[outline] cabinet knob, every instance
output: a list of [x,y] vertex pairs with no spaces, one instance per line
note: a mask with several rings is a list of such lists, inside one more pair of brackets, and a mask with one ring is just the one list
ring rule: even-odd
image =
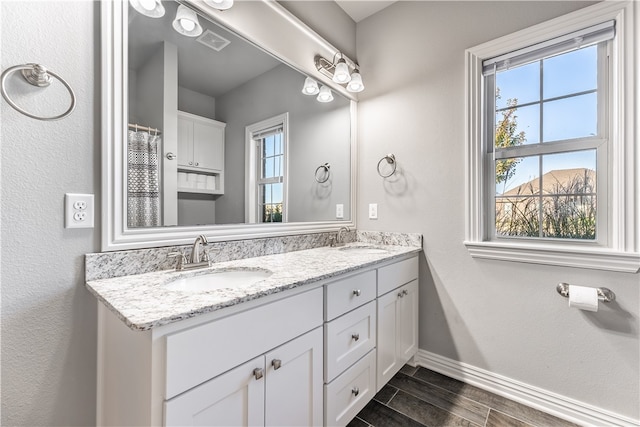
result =
[[359,392],[359,388],[357,387],[353,387],[352,389],[352,393],[354,396],[358,396]]
[[356,296],[360,296],[361,294],[361,290],[359,289],[355,289],[357,290],[353,290],[353,295]]
[[358,341],[359,339],[359,333],[354,333],[353,335],[352,333],[352,338],[353,340]]
[[199,162],[195,162],[195,166],[199,166]]
[[173,160],[177,158],[177,157],[174,153],[170,152],[167,152],[165,156],[168,160]]
[[402,291],[400,292],[398,292],[397,296],[400,298],[402,298],[404,295]]
[[262,368],[256,368],[253,370],[253,374],[256,380],[257,380],[261,379],[264,375],[264,372]]
[[404,296],[408,295],[408,291],[406,289],[402,291],[403,296]]
[[282,365],[282,361],[278,359],[273,359],[271,363],[274,369],[274,370],[278,370],[281,366]]
[[193,162],[191,161],[188,162],[189,165],[193,165]]

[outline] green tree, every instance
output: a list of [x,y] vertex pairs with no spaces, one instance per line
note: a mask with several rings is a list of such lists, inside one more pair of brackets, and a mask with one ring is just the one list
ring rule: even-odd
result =
[[[521,145],[526,141],[525,131],[517,132],[517,98],[507,100],[507,109],[500,111],[501,119],[496,123],[495,144],[495,148],[502,148]],[[496,161],[496,184],[501,183],[505,183],[515,174],[516,166],[521,160],[520,158],[510,158]],[[499,87],[496,91],[496,101],[501,98]]]

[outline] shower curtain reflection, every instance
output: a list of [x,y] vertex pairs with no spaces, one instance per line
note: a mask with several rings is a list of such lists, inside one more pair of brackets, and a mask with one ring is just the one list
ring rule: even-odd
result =
[[159,199],[158,146],[160,142],[160,136],[152,135],[147,132],[129,130],[127,144],[128,169],[127,180],[128,195],[127,206],[127,221],[128,227],[141,227],[160,226]]

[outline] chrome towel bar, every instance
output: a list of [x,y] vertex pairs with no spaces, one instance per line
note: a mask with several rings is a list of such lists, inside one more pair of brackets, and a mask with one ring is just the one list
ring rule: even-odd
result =
[[[608,288],[600,287],[601,288],[596,288],[598,296],[598,299],[604,302],[610,302],[615,300],[615,293]],[[569,284],[565,283],[559,283],[556,287],[557,292],[562,296],[568,299],[569,295]]]

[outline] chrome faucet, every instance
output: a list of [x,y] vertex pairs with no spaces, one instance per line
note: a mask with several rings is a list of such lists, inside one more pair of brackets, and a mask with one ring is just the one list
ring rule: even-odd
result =
[[344,226],[340,228],[337,234],[335,246],[344,246],[345,244],[343,240],[343,235],[342,237],[343,232],[348,232],[350,231],[349,227],[345,226]]
[[208,241],[205,235],[198,235],[196,238],[192,246],[191,253],[189,257],[186,256],[183,250],[177,250],[179,251],[169,253],[168,256],[177,258],[175,269],[177,271],[207,267],[211,266],[211,261],[208,252],[204,250],[204,246],[208,245]]
[[196,238],[193,244],[189,260],[189,264],[197,264],[205,261],[209,263],[208,254],[201,249],[209,243],[205,235],[200,235],[196,237]]

